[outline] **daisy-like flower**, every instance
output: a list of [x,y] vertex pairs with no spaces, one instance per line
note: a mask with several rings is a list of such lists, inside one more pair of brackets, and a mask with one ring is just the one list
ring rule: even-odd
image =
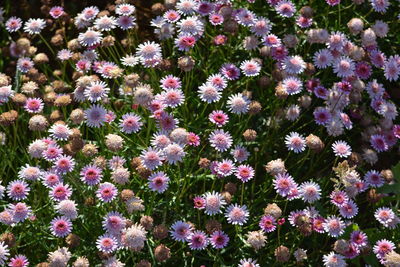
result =
[[285,137],[285,143],[288,149],[289,150],[294,152],[297,153],[303,152],[305,150],[306,144],[304,137],[299,134],[296,132],[291,132],[290,134]]
[[319,185],[314,182],[305,182],[301,184],[300,187],[299,191],[302,198],[305,202],[312,203],[320,199],[321,195],[321,189]]
[[[29,266],[29,262],[26,256],[22,255],[23,254],[19,254],[10,259],[8,266],[13,267],[27,267]],[[0,263],[1,265],[1,261]]]
[[382,13],[386,13],[387,10],[390,5],[390,2],[387,0],[369,0],[374,11]]
[[34,166],[31,166],[27,164],[26,165],[22,167],[20,171],[18,173],[18,177],[22,179],[33,181],[34,181],[38,180],[41,176],[42,175],[42,171],[38,167]]
[[81,170],[80,174],[82,182],[83,182],[88,185],[91,186],[97,185],[101,180],[103,176],[102,174],[102,170],[97,166],[95,165],[87,165]]
[[193,146],[197,147],[198,146],[200,145],[200,137],[196,134],[192,132],[189,132],[188,135],[187,140],[187,144]]
[[229,238],[227,234],[226,234],[222,231],[214,231],[211,235],[209,239],[209,241],[214,248],[219,249],[226,247],[230,239]]
[[116,212],[110,212],[103,218],[102,225],[103,229],[109,233],[115,236],[118,236],[126,226],[126,220],[120,213]]
[[83,9],[82,13],[85,20],[89,21],[95,18],[99,12],[99,9],[95,6],[91,6]]
[[171,23],[175,23],[175,22],[179,21],[179,20],[181,16],[178,12],[172,9],[170,9],[165,12],[163,16],[167,22]]
[[351,155],[352,151],[350,146],[344,141],[335,141],[332,145],[332,149],[335,155],[336,156],[342,158],[346,158]]
[[237,22],[241,25],[246,26],[248,27],[253,25],[256,19],[256,14],[251,11],[247,9],[239,9],[237,13],[235,18]]
[[250,29],[256,36],[262,37],[268,34],[271,30],[272,26],[270,20],[269,20],[266,18],[262,17],[258,17],[254,22]]
[[341,218],[340,218],[336,216],[329,216],[323,224],[323,227],[326,233],[328,233],[329,236],[333,237],[337,237],[341,236],[344,232],[345,225]]
[[250,180],[254,177],[255,173],[254,169],[251,166],[247,165],[240,165],[236,168],[235,175],[236,177],[244,183],[244,182],[248,182]]
[[250,154],[247,150],[247,149],[240,145],[237,145],[232,149],[231,154],[233,156],[234,160],[238,162],[242,162],[247,160]]
[[363,248],[363,247],[367,246],[368,242],[368,238],[366,234],[364,232],[358,231],[353,231],[350,236],[350,241],[351,243],[359,248]]
[[56,123],[52,125],[49,130],[50,136],[56,139],[57,140],[61,140],[66,141],[72,133],[72,130],[66,125],[60,123]]
[[210,75],[207,79],[207,83],[208,83],[217,88],[221,90],[225,89],[227,86],[227,81],[225,77],[223,75],[219,74],[212,74],[214,75]]
[[296,9],[294,5],[291,1],[287,0],[281,0],[283,1],[279,1],[275,7],[275,9],[281,17],[292,17],[296,11]]
[[12,91],[12,86],[10,85],[6,86],[0,86],[0,102],[8,102],[9,98],[13,96],[14,96],[15,93],[13,89]]
[[260,73],[261,67],[259,63],[253,60],[246,60],[241,63],[240,68],[245,76],[249,77],[256,76]]
[[117,26],[123,30],[127,30],[132,28],[136,25],[135,20],[136,22],[136,18],[132,16],[121,16],[117,18],[116,23],[117,21]]
[[171,89],[180,89],[182,85],[180,78],[172,75],[168,75],[164,77],[160,80],[160,82],[162,89],[166,90]]
[[190,249],[195,250],[202,250],[206,248],[208,244],[208,238],[205,232],[198,230],[190,234],[190,235],[188,238],[189,245]]
[[139,58],[133,55],[129,54],[129,55],[124,56],[126,57],[121,58],[121,61],[122,65],[131,67],[136,66],[139,62]]
[[28,98],[25,103],[24,108],[28,113],[38,113],[42,112],[43,108],[44,108],[44,104],[42,99],[40,98]]
[[342,51],[343,48],[347,40],[345,35],[343,33],[339,32],[333,32],[329,37],[327,44],[327,46],[331,51],[335,50],[338,51]]
[[186,34],[194,36],[201,35],[204,29],[204,25],[199,18],[200,17],[194,16],[189,16],[187,17],[182,19],[178,22],[177,23],[178,31],[183,34]]
[[335,252],[331,252],[328,254],[323,256],[323,263],[325,267],[343,267],[347,266],[346,262],[343,255],[338,254],[334,253]]
[[354,201],[352,200],[348,200],[347,203],[346,203],[339,208],[340,213],[342,216],[342,217],[350,219],[354,217],[358,214],[358,208]]
[[137,48],[136,53],[140,58],[146,60],[148,59],[161,58],[161,46],[158,44],[154,42],[147,42],[140,44]]
[[168,133],[166,133],[161,131],[154,134],[151,140],[151,145],[158,149],[162,150],[163,149],[168,146],[172,142],[169,137]]
[[192,233],[193,228],[192,227],[191,225],[185,222],[181,221],[176,221],[171,227],[170,233],[173,239],[178,241],[183,242],[188,241],[189,237]]
[[198,7],[198,2],[197,2],[194,0],[181,0],[177,2],[176,7],[179,13],[186,15],[189,15],[194,14]]
[[118,192],[118,190],[114,185],[114,184],[107,182],[100,184],[98,189],[96,192],[96,196],[101,200],[106,203],[110,202],[115,199]]
[[389,149],[389,147],[386,141],[384,136],[379,134],[375,134],[370,137],[370,142],[372,147],[378,152],[383,152]]
[[292,74],[299,74],[303,72],[306,66],[306,65],[302,57],[296,55],[296,56],[287,56],[283,62],[283,68],[287,73]]
[[65,14],[63,7],[59,6],[55,6],[50,9],[49,13],[54,19],[58,19],[59,18]]
[[282,85],[285,91],[290,95],[292,95],[300,93],[302,91],[303,87],[302,81],[299,78],[295,77],[287,77],[282,81]]
[[240,114],[247,113],[247,112],[249,108],[250,101],[247,97],[242,94],[238,93],[238,94],[231,95],[228,99],[227,104],[230,111],[235,114]]
[[258,265],[257,262],[257,261],[250,258],[246,259],[241,259],[239,264],[238,267],[260,267],[259,263]]
[[26,21],[24,25],[24,30],[25,32],[31,34],[29,35],[39,34],[45,28],[46,24],[45,20],[43,19],[35,19],[31,18]]
[[235,169],[236,170],[235,166],[232,161],[228,159],[225,159],[220,162],[218,162],[215,169],[219,175],[220,175],[223,177],[229,176],[234,173]]
[[50,198],[56,201],[60,201],[68,199],[72,195],[72,191],[69,186],[68,184],[59,183],[51,188],[49,192],[49,194]]
[[374,170],[370,170],[365,174],[364,179],[366,184],[371,187],[380,187],[385,183],[384,179],[380,173],[378,171]]
[[106,116],[107,112],[105,108],[103,106],[95,104],[96,105],[93,105],[89,108],[84,111],[86,120],[86,124],[90,127],[93,127],[98,128],[102,126],[103,126],[106,121]]
[[216,130],[212,132],[209,137],[209,141],[212,147],[214,147],[217,151],[222,152],[226,151],[227,150],[231,147],[232,143],[232,137],[229,133],[224,131],[225,130]]
[[260,228],[267,233],[272,232],[276,229],[276,221],[274,217],[270,215],[264,215],[261,219],[259,223]]
[[180,89],[166,89],[162,94],[162,103],[166,106],[174,108],[179,106],[182,104],[183,104],[185,97],[183,91]]
[[5,241],[1,241],[0,244],[0,265],[4,265],[6,262],[8,258],[9,254],[9,250],[8,245],[3,242]]
[[218,88],[209,83],[208,83],[201,85],[198,90],[198,94],[201,100],[204,102],[210,103],[217,102],[221,99],[221,89]]
[[264,44],[268,47],[277,48],[275,47],[280,47],[282,44],[282,42],[276,35],[272,34],[268,34],[264,39]]
[[96,242],[97,247],[99,250],[99,251],[107,253],[111,253],[117,250],[118,248],[118,243],[117,239],[113,236],[109,234],[106,234],[99,237],[98,238]]
[[226,79],[231,80],[235,80],[239,78],[240,76],[240,69],[233,64],[231,63],[224,63],[220,69],[220,72]]
[[138,132],[142,126],[144,124],[141,122],[141,118],[137,115],[133,113],[128,113],[123,115],[121,120],[119,126],[120,127],[122,132],[129,134]]
[[11,33],[14,32],[18,31],[22,26],[22,20],[20,18],[16,17],[12,16],[14,17],[10,17],[5,24],[6,30]]
[[78,38],[79,43],[83,46],[86,46],[91,47],[100,44],[103,38],[101,32],[99,32],[95,30],[92,28],[88,28],[86,32],[79,33]]
[[165,159],[168,163],[172,164],[176,164],[177,162],[181,162],[186,154],[187,153],[183,150],[183,146],[179,144],[175,143],[172,143],[170,144],[164,148],[162,152]]
[[64,49],[60,50],[57,54],[57,58],[62,61],[65,61],[71,58],[73,55],[72,51],[68,49]]
[[237,204],[231,204],[226,208],[225,215],[225,216],[230,224],[238,225],[242,225],[246,223],[248,219],[249,215],[249,212],[246,205],[241,206]]
[[188,35],[179,35],[175,40],[175,46],[181,51],[188,51],[195,46],[196,42],[196,38],[194,36]]
[[57,217],[52,220],[50,224],[50,229],[53,235],[57,237],[64,237],[71,233],[72,229],[72,225],[71,221],[67,218],[63,216],[59,217]]
[[168,176],[163,172],[156,172],[158,173],[154,173],[147,179],[149,180],[148,183],[150,190],[160,193],[162,193],[166,191],[168,187],[169,180],[170,180]]
[[331,204],[332,202],[335,206],[340,207],[346,204],[349,200],[348,194],[343,191],[334,190],[336,191],[332,191],[331,195],[330,193]]
[[115,11],[117,13],[115,14],[128,16],[134,13],[136,9],[134,8],[136,7],[130,4],[124,4],[126,3],[117,5]]
[[18,59],[17,64],[17,68],[19,71],[23,73],[27,73],[28,71],[34,67],[34,63],[33,62],[30,58],[26,57],[22,57]]
[[324,107],[317,107],[314,111],[313,113],[315,121],[318,125],[325,125],[332,120],[332,116],[328,109]]
[[379,208],[375,211],[374,216],[378,222],[382,224],[383,226],[388,227],[390,223],[394,220],[395,220],[396,216],[392,209],[386,207],[383,207]]
[[22,202],[19,202],[15,204],[9,204],[8,209],[9,209],[13,216],[13,221],[17,223],[20,222],[22,222],[27,219],[30,214],[31,214],[31,210],[29,206]]
[[385,239],[382,239],[377,241],[373,248],[373,252],[374,252],[378,259],[384,259],[385,255],[394,250],[395,246],[393,242]]
[[221,209],[226,203],[222,195],[219,193],[212,191],[214,192],[208,192],[203,195],[203,196],[205,200],[205,213],[208,215],[214,215],[222,212]]
[[75,161],[71,156],[67,155],[63,155],[59,157],[54,161],[54,167],[57,172],[57,173],[64,174],[65,174],[74,170],[75,165]]
[[110,90],[110,88],[108,88],[106,83],[102,81],[94,81],[88,86],[86,88],[84,92],[85,97],[91,102],[96,102],[106,98]]
[[94,23],[95,28],[100,31],[110,31],[115,28],[116,28],[117,24],[117,22],[115,18],[111,16],[104,15],[96,19]]
[[164,160],[164,159],[161,152],[158,150],[157,150],[150,147],[146,150],[143,150],[140,156],[141,162],[143,165],[145,167],[151,170],[153,170],[162,165],[162,160]]
[[219,127],[220,127],[224,125],[228,122],[229,118],[227,114],[220,110],[216,110],[211,113],[210,112],[209,119],[210,121],[215,124]]
[[70,200],[66,199],[68,200],[63,200],[58,203],[55,207],[56,211],[69,219],[73,220],[77,218],[78,214],[76,206],[77,206],[75,202],[72,200]]
[[332,64],[333,60],[333,57],[331,52],[327,49],[321,49],[314,54],[313,58],[313,62],[316,67],[322,69],[324,69],[328,67]]
[[337,76],[343,78],[347,78],[353,75],[354,75],[355,67],[355,65],[353,61],[349,57],[343,56],[333,61],[333,68],[334,74],[335,72]]
[[289,174],[285,173],[280,173],[276,174],[273,181],[274,187],[278,194],[284,197],[285,197],[291,193],[291,189],[297,186],[296,182],[294,180]]
[[220,25],[224,22],[224,17],[222,15],[215,13],[209,15],[209,20],[211,24],[215,26]]
[[26,183],[22,180],[15,180],[11,182],[10,182],[7,187],[7,194],[12,200],[17,201],[21,200],[26,199],[29,193],[30,189],[27,183]]

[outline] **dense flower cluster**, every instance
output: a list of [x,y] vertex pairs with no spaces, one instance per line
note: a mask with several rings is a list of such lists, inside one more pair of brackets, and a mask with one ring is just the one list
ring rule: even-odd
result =
[[[399,192],[400,164],[396,165],[399,153],[400,127],[396,102],[399,98],[400,58],[388,40],[397,38],[398,14],[392,14],[400,5],[394,0],[321,1],[313,6],[298,6],[298,1],[282,0],[213,1],[191,0],[170,0],[147,7],[118,0],[106,7],[88,6],[76,14],[68,14],[65,6],[51,6],[49,1],[43,1],[44,18],[21,19],[0,8],[0,21],[3,25],[6,69],[0,75],[0,139],[2,158],[0,193],[0,265],[27,267],[33,264],[41,266],[148,266],[152,264],[257,267],[277,262],[286,266],[302,265],[336,267],[369,265],[400,266],[400,261],[396,243],[400,238]],[[141,20],[152,15],[144,27]]]

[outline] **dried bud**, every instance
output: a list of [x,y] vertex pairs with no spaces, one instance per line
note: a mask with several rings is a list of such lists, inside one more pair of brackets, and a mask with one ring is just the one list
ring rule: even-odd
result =
[[237,188],[236,184],[229,182],[226,185],[225,183],[224,189],[232,195],[234,195],[236,193],[237,189]]
[[253,141],[255,140],[257,136],[257,132],[255,130],[251,129],[247,129],[243,134],[243,138],[244,137],[246,141]]
[[222,227],[221,223],[216,220],[211,219],[206,222],[206,230],[208,234],[210,234],[216,231],[218,231],[222,229]]
[[184,71],[187,72],[192,70],[195,64],[195,62],[192,57],[188,56],[183,56],[178,59],[178,67]]
[[168,237],[168,233],[169,231],[167,227],[165,225],[161,224],[154,227],[153,231],[153,235],[156,239],[160,240],[164,239]]
[[287,262],[289,260],[290,256],[290,252],[288,248],[284,246],[280,245],[282,246],[277,247],[274,252],[275,257],[278,262]]
[[160,262],[163,262],[170,258],[170,249],[164,245],[162,244],[155,248],[154,253],[156,260]]
[[282,214],[282,211],[279,206],[275,203],[270,203],[272,204],[268,204],[266,208],[264,210],[264,214],[266,215],[270,215],[274,217],[276,219],[280,218]]
[[16,244],[16,240],[14,234],[10,232],[6,232],[2,234],[1,234],[0,238],[0,242],[4,242],[7,246],[11,248],[15,246]]
[[79,246],[80,244],[80,237],[77,235],[72,233],[70,234],[66,237],[66,242],[69,248],[75,248]]
[[142,216],[140,220],[140,224],[147,230],[148,230],[148,231],[152,229],[153,225],[153,218],[151,216],[147,216],[146,215]]
[[206,169],[208,168],[210,164],[210,160],[206,158],[200,158],[199,162],[198,163],[198,164],[201,168]]
[[318,136],[311,134],[310,135],[306,137],[306,145],[312,150],[317,153],[321,152],[325,146],[324,144]]
[[261,104],[257,101],[252,101],[249,106],[249,114],[254,115],[260,112],[262,108]]

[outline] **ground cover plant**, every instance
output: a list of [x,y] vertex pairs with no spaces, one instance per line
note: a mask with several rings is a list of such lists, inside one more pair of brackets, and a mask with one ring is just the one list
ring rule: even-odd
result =
[[226,0],[206,1],[192,0],[138,1],[19,1],[3,1],[0,11],[0,182],[0,265],[14,267],[37,266],[241,266],[400,266],[399,232],[400,175],[399,152],[400,124],[398,118],[400,59],[398,52],[400,41],[400,2],[393,0],[320,0],[316,1],[262,0]]

